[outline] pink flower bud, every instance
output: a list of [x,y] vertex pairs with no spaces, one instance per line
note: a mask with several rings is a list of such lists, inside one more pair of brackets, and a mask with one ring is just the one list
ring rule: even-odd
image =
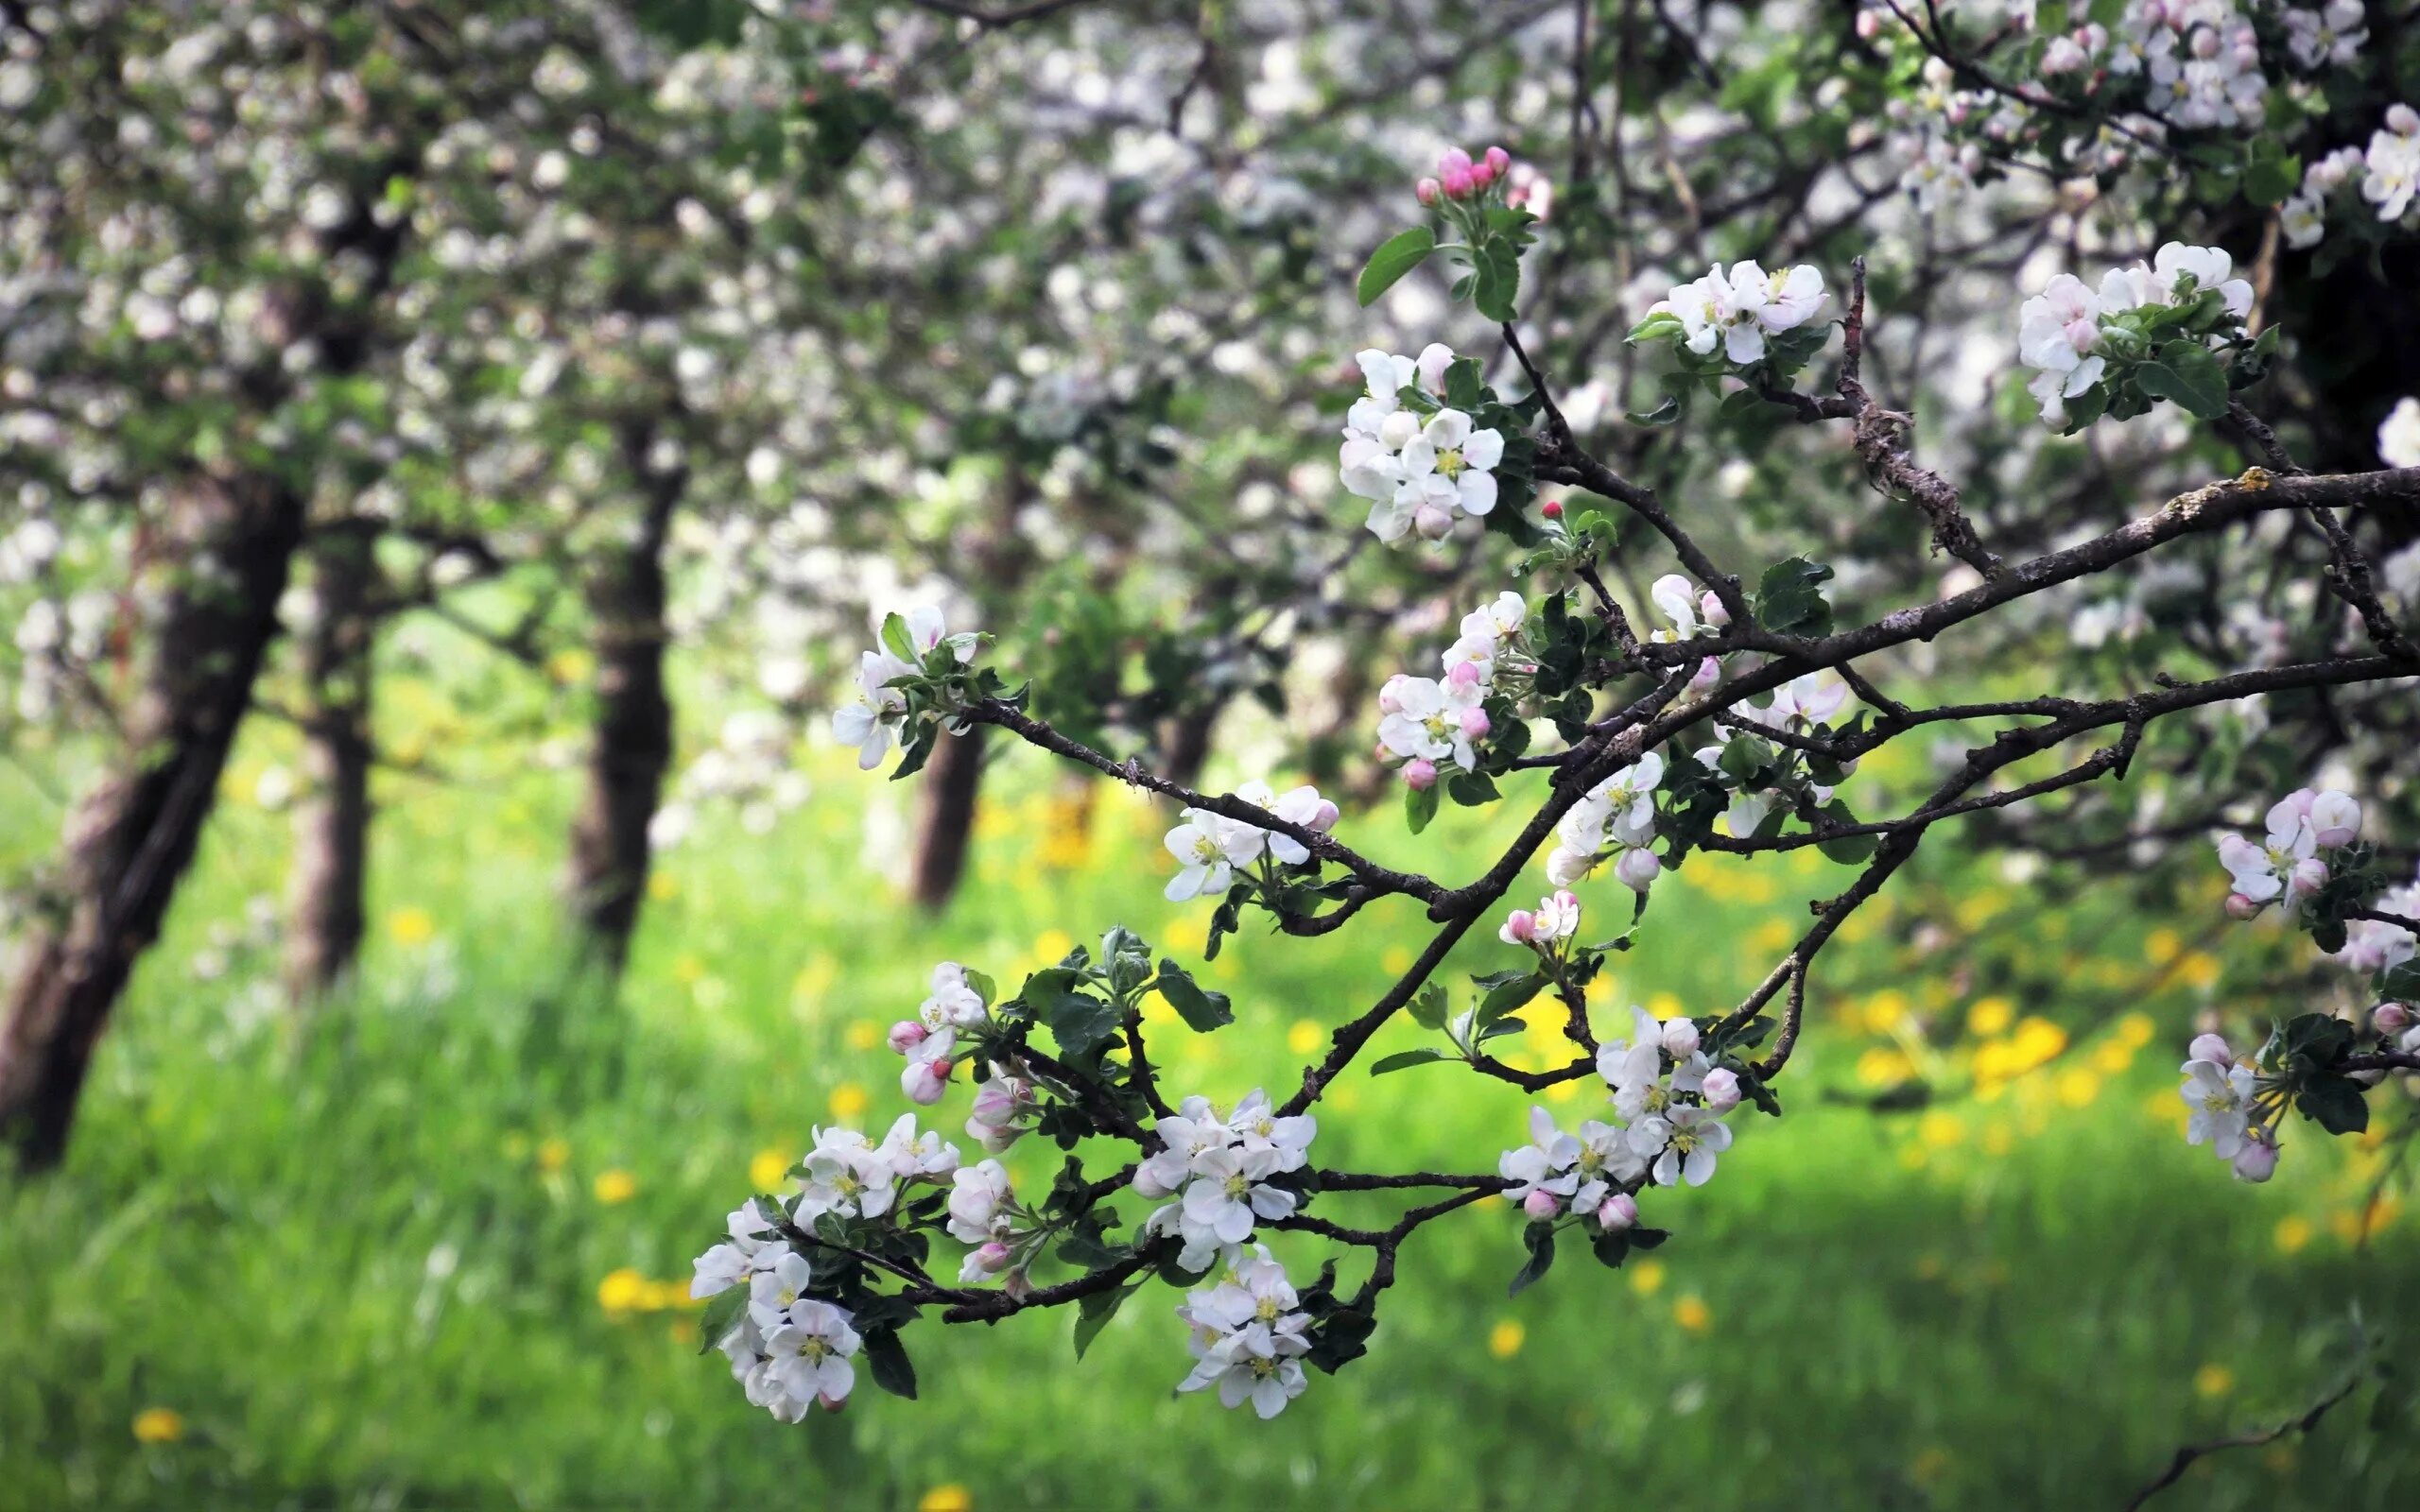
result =
[[1482,191],[1489,187],[1499,175],[1489,163],[1482,162],[1475,164],[1471,171],[1471,180],[1475,189]]
[[1459,689],[1468,690],[1479,686],[1485,679],[1479,664],[1474,662],[1461,662],[1448,670],[1446,680],[1449,685]]
[[2089,352],[2100,341],[2100,329],[2095,318],[2079,318],[2062,328],[2063,340],[2078,354]]
[[1173,1194],[1173,1188],[1158,1178],[1150,1162],[1147,1160],[1138,1166],[1131,1183],[1132,1190],[1139,1196],[1149,1201],[1162,1200]]
[[2234,1174],[2241,1180],[2256,1183],[2265,1182],[2273,1176],[2278,1160],[2279,1151],[2273,1136],[2261,1131],[2247,1138],[2233,1160]]
[[2297,899],[2313,895],[2325,885],[2329,875],[2326,864],[2315,857],[2297,862],[2290,874],[2288,886],[2289,894]]
[[1009,1246],[999,1241],[993,1241],[985,1244],[976,1250],[972,1258],[976,1265],[987,1274],[994,1274],[1006,1268],[1012,1259],[1012,1253]]
[[928,1063],[912,1061],[902,1071],[901,1083],[903,1094],[918,1105],[928,1106],[938,1102],[945,1093],[949,1062],[945,1059]]
[[1441,178],[1445,178],[1456,172],[1468,173],[1473,165],[1473,161],[1467,152],[1461,148],[1455,147],[1446,150],[1440,158],[1438,163],[1438,173]]
[[1331,831],[1341,816],[1337,803],[1322,799],[1317,805],[1311,816],[1305,822],[1305,828],[1323,833]]
[[1637,848],[1624,850],[1616,864],[1615,870],[1617,880],[1636,892],[1646,893],[1662,868],[1660,862],[1651,850]]
[[1484,152],[1482,161],[1493,174],[1500,176],[1508,172],[1512,165],[1512,161],[1508,152],[1499,146],[1491,146]]
[[1550,499],[1542,504],[1541,511],[1545,518],[1551,520],[1563,518],[1564,507],[1560,500]]
[[1711,656],[1702,660],[1688,685],[1688,692],[1700,693],[1712,689],[1720,679],[1720,669],[1718,660]]
[[2230,893],[2222,906],[2228,918],[2238,920],[2248,920],[2257,916],[2264,905],[2239,893]]
[[1448,511],[1433,504],[1423,504],[1416,509],[1412,527],[1423,539],[1434,541],[1443,539],[1452,530],[1453,517]]
[[1719,628],[1727,627],[1731,622],[1730,611],[1716,593],[1709,589],[1702,594],[1699,606],[1701,618],[1707,624]]
[[1704,1075],[1701,1091],[1707,1108],[1718,1114],[1729,1111],[1740,1103],[1741,1093],[1737,1074],[1726,1068],[1718,1068]]
[[1599,1228],[1606,1232],[1623,1232],[1634,1227],[1637,1219],[1637,1208],[1634,1196],[1624,1193],[1616,1193],[1608,1196],[1599,1207],[1596,1215]]
[[1575,894],[1566,889],[1560,889],[1553,896],[1553,901],[1558,911],[1567,918],[1576,918],[1580,907],[1580,902]]
[[1433,207],[1438,201],[1443,192],[1442,184],[1438,179],[1431,177],[1424,177],[1418,180],[1415,186],[1415,195],[1419,203],[1426,207]]
[[1499,936],[1508,943],[1527,944],[1533,941],[1535,929],[1535,917],[1530,911],[1516,909],[1509,915],[1499,932]]
[[1398,673],[1390,677],[1380,689],[1377,700],[1381,713],[1401,713],[1401,696],[1403,688],[1411,680],[1407,674]]
[[2234,1058],[2231,1048],[2221,1036],[2212,1033],[2205,1033],[2193,1038],[2188,1047],[2188,1059],[2208,1061],[2222,1066],[2231,1064]]
[[1477,183],[1471,169],[1467,167],[1448,168],[1442,175],[1441,182],[1444,195],[1450,199],[1461,199],[1469,198],[1476,191]]
[[2380,1004],[2373,1013],[2373,1023],[2377,1032],[2383,1035],[2395,1035],[2410,1027],[2415,1020],[2411,1007],[2401,1003],[2391,1003]]
[[1523,1211],[1532,1221],[1547,1221],[1555,1217],[1561,1209],[1558,1200],[1552,1194],[1539,1188],[1533,1188],[1523,1200]]
[[843,1411],[846,1405],[846,1398],[834,1396],[827,1394],[820,1394],[818,1400],[819,1406],[827,1413],[836,1415]]
[[1662,1046],[1677,1060],[1685,1060],[1697,1052],[1701,1043],[1701,1033],[1694,1022],[1685,1017],[1676,1017],[1664,1022],[1661,1031]]
[[1434,763],[1425,758],[1416,758],[1405,764],[1401,771],[1402,778],[1408,785],[1416,790],[1426,790],[1435,784],[1438,773]]
[[901,1021],[891,1025],[888,1037],[890,1048],[896,1054],[906,1055],[927,1037],[930,1031],[922,1022],[915,1021]]
[[1462,711],[1460,717],[1461,729],[1467,739],[1476,740],[1485,737],[1491,727],[1491,721],[1484,709],[1474,707]]

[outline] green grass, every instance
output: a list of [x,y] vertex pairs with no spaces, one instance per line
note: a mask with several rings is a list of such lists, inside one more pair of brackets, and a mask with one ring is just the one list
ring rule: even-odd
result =
[[[932,961],[956,957],[1014,982],[1052,928],[1081,936],[1120,921],[1192,957],[1207,909],[1161,902],[1157,815],[1126,794],[1100,794],[1093,852],[1073,871],[1038,868],[1039,804],[1020,760],[978,843],[977,874],[947,919],[920,920],[860,859],[896,847],[864,816],[906,793],[839,769],[768,840],[715,830],[671,857],[618,1005],[562,977],[550,920],[564,792],[544,773],[463,790],[399,787],[380,823],[367,986],[301,1030],[262,1004],[258,953],[209,982],[187,971],[213,926],[281,885],[282,820],[236,806],[216,824],[191,887],[103,1047],[69,1166],[52,1178],[0,1187],[0,1506],[397,1505],[904,1507],[954,1482],[984,1508],[1033,1507],[2116,1506],[2182,1442],[2275,1420],[2323,1391],[2348,1299],[2391,1339],[2411,1340],[2420,1246],[2395,1222],[2358,1251],[2336,1233],[2360,1175],[2351,1153],[2297,1139],[2276,1183],[2247,1190],[2148,1109],[2170,1090],[2190,993],[2156,997],[2161,1034],[2135,1058],[2060,1085],[2109,1035],[1989,1101],[1893,1118],[1845,1103],[1869,1040],[1826,1009],[1782,1087],[1789,1116],[1752,1119],[1710,1187],[1649,1198],[1651,1220],[1678,1230],[1653,1268],[1607,1273],[1576,1252],[1516,1301],[1504,1289],[1520,1258],[1516,1215],[1493,1204],[1424,1230],[1384,1308],[1372,1353],[1267,1425],[1171,1390],[1187,1365],[1170,1292],[1142,1293],[1079,1365],[1064,1313],[912,1334],[923,1400],[862,1392],[844,1415],[788,1428],[748,1407],[717,1357],[696,1354],[690,1311],[600,1307],[609,1274],[681,1280],[768,1149],[790,1156],[856,1087],[874,1123],[897,1111],[896,1063],[869,1035],[916,1003]],[[1338,936],[1304,943],[1247,933],[1206,975],[1236,997],[1240,1023],[1162,1056],[1172,1092],[1289,1085],[1303,1061],[1288,1037],[1364,1005],[1421,936],[1415,910],[1380,904]],[[1353,1073],[1322,1110],[1323,1163],[1483,1170],[1523,1132],[1517,1091],[1434,1067],[1374,1081]],[[2169,1495],[2174,1507],[2409,1507],[2420,1491],[2411,1431],[2364,1433],[2365,1394],[2292,1447],[2224,1455]],[[1616,965],[1622,1001],[1669,991],[1702,1012],[1762,971],[1751,936],[1794,918],[1827,879],[1789,870],[1771,897],[1716,902],[1692,871],[1660,888],[1638,951]],[[1832,978],[1962,1013],[1966,995],[1919,977],[1887,924],[1825,965]],[[1391,812],[1346,821],[1383,858],[1417,856]],[[50,817],[10,794],[9,854],[45,843]],[[130,1424],[152,1407],[182,1415],[178,1441],[139,1443]],[[1477,826],[1449,816],[1451,872],[1476,864]],[[1027,1143],[1011,1167],[1042,1180],[1054,1153]],[[1504,951],[1480,938],[1453,964],[1484,971]],[[1322,1204],[1348,1220],[1384,1209],[1346,1194]],[[606,1171],[635,1181],[628,1201],[597,1199]],[[935,1110],[954,1132],[965,1091]],[[1401,1024],[1372,1054],[1415,1042]]]

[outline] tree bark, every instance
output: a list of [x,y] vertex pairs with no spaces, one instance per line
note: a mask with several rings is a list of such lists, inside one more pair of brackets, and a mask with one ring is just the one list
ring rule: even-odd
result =
[[141,953],[154,940],[213,806],[231,744],[249,705],[304,524],[303,499],[279,482],[251,474],[231,480],[193,477],[177,485],[161,546],[173,569],[142,681],[125,718],[126,755],[74,811],[65,833],[62,872],[50,923],[28,937],[0,1031],[0,1135],[26,1170],[48,1169],[62,1158],[93,1051]]
[[910,895],[919,907],[936,912],[946,906],[962,878],[978,802],[982,769],[983,729],[977,725],[960,734],[942,733],[920,778],[918,841],[911,862]]
[[647,494],[637,529],[626,547],[607,554],[592,569],[584,585],[596,655],[596,722],[587,764],[585,791],[572,829],[566,892],[585,951],[612,975],[620,974],[645,898],[651,857],[648,831],[672,755],[672,713],[664,679],[666,586],[663,555],[671,519],[686,485],[686,469],[652,473],[645,461],[655,433],[650,425],[626,426],[622,444],[631,467],[646,480]]
[[368,834],[372,815],[369,782],[374,749],[371,730],[375,527],[368,522],[347,521],[318,533],[308,547],[318,615],[302,640],[303,766],[308,790],[295,811],[285,974],[290,1002],[301,1008],[322,997],[351,973],[363,937]]

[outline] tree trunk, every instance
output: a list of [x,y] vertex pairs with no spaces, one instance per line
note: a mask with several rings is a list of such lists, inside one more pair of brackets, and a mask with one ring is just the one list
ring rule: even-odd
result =
[[127,756],[76,808],[68,823],[55,921],[29,936],[0,1031],[0,1134],[27,1170],[48,1169],[61,1160],[94,1049],[141,953],[153,941],[212,808],[227,757],[277,625],[276,612],[302,531],[305,506],[298,494],[264,477],[187,479],[170,503],[164,549],[175,569],[137,694],[124,718]]
[[590,573],[584,587],[596,654],[596,723],[586,770],[586,790],[573,825],[566,893],[586,951],[611,974],[619,975],[645,899],[651,855],[648,831],[672,755],[672,713],[664,680],[666,586],[663,555],[671,518],[686,484],[685,468],[656,474],[646,470],[653,428],[637,424],[625,430],[622,443],[631,466],[646,480],[647,497],[637,531],[626,548],[607,554]]
[[920,778],[918,838],[911,863],[910,891],[913,901],[924,909],[936,912],[946,906],[962,878],[977,807],[982,772],[983,727],[974,726],[961,734],[942,733]]
[[289,998],[300,1008],[325,995],[352,971],[364,934],[364,894],[371,806],[369,782],[373,750],[371,730],[375,527],[367,522],[347,521],[318,535],[308,548],[318,615],[302,640],[303,765],[308,790],[295,812],[285,973]]

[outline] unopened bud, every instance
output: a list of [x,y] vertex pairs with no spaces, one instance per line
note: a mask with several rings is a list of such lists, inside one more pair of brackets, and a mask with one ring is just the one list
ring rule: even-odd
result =
[[2262,904],[2239,893],[2230,893],[2223,905],[2224,912],[2230,919],[2238,920],[2248,920],[2256,917],[2261,910]]
[[1530,943],[1533,940],[1535,924],[1534,915],[1530,911],[1516,909],[1510,914],[1501,928],[1500,935],[1508,943]]
[[1468,690],[1478,686],[1484,681],[1484,675],[1479,665],[1474,662],[1459,662],[1447,671],[1446,682],[1455,688]]
[[1533,1188],[1523,1200],[1523,1211],[1532,1221],[1547,1221],[1555,1217],[1560,1210],[1560,1204],[1553,1194],[1540,1188]]
[[890,1048],[895,1053],[905,1055],[926,1038],[930,1031],[922,1022],[915,1021],[901,1021],[891,1025],[888,1037]]
[[2206,1061],[2222,1066],[2232,1064],[2234,1057],[2231,1048],[2222,1037],[2214,1033],[2204,1033],[2194,1038],[2188,1045],[2188,1059]]
[[1615,868],[1616,878],[1624,885],[1640,893],[1647,892],[1661,869],[1661,863],[1651,850],[1640,847],[1625,850],[1616,862]]
[[1423,504],[1416,509],[1413,522],[1414,530],[1424,539],[1434,541],[1443,539],[1452,529],[1454,517],[1446,510],[1433,504]]
[[2256,1183],[2265,1182],[2273,1176],[2278,1160],[2279,1151],[2273,1136],[2261,1131],[2247,1138],[2232,1161],[2235,1174],[2241,1180]]
[[972,1258],[976,1265],[987,1274],[995,1274],[1008,1266],[1012,1258],[1012,1252],[1008,1245],[996,1240],[985,1244],[976,1250]]
[[1663,1022],[1661,1033],[1663,1047],[1678,1060],[1685,1060],[1699,1050],[1702,1036],[1694,1022],[1685,1017],[1677,1017]]
[[1433,207],[1438,201],[1443,192],[1440,180],[1432,177],[1424,177],[1418,180],[1415,186],[1415,195],[1419,203],[1426,207]]
[[1709,589],[1702,594],[1699,607],[1701,618],[1707,624],[1719,628],[1727,627],[1731,622],[1730,611],[1716,593]]
[[1705,1074],[1702,1084],[1701,1093],[1708,1109],[1719,1114],[1726,1112],[1737,1106],[1742,1096],[1737,1074],[1726,1068],[1719,1068]]
[[1499,146],[1492,146],[1484,151],[1482,161],[1492,174],[1501,176],[1510,170],[1512,163],[1509,153]]
[[1719,661],[1713,657],[1706,657],[1702,660],[1688,685],[1688,692],[1699,693],[1711,689],[1720,681],[1720,672]]
[[1401,713],[1401,691],[1410,679],[1407,674],[1398,673],[1390,677],[1379,691],[1377,700],[1381,713]]
[[1623,1232],[1634,1227],[1637,1219],[1637,1207],[1634,1196],[1624,1193],[1616,1193],[1605,1199],[1599,1209],[1596,1215],[1599,1228],[1607,1232]]
[[1541,507],[1541,511],[1544,517],[1551,520],[1563,518],[1564,507],[1560,500],[1548,499]]
[[1437,769],[1434,763],[1425,758],[1415,758],[1403,765],[1402,774],[1404,782],[1414,790],[1426,790],[1433,786],[1437,779]]
[[1466,738],[1477,740],[1485,736],[1491,729],[1491,720],[1484,709],[1473,707],[1462,711],[1460,719],[1461,728]]
[[1468,198],[1476,190],[1477,182],[1471,169],[1466,167],[1449,169],[1443,172],[1441,180],[1443,191],[1446,198],[1453,199]]
[[2395,1035],[2410,1027],[2415,1020],[2412,1009],[2405,1004],[2390,1002],[2379,1005],[2373,1013],[2373,1024],[2381,1035]]

